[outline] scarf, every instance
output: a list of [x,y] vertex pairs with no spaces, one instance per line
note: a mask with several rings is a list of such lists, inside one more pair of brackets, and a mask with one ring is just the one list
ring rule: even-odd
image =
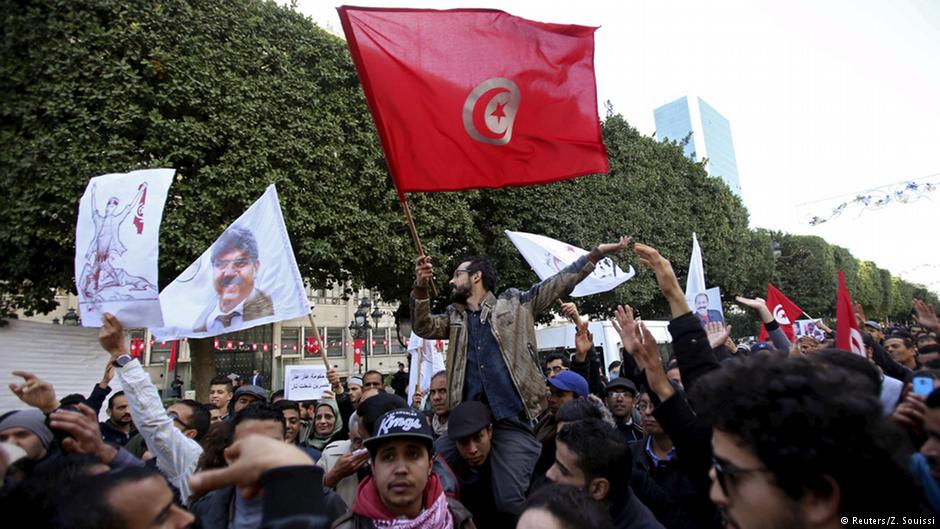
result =
[[336,418],[336,421],[333,429],[327,436],[321,436],[316,434],[315,419],[314,420],[313,437],[308,438],[307,445],[316,449],[322,452],[325,447],[342,428],[343,424],[339,411],[337,403],[333,400],[322,400],[316,405],[315,412],[322,406],[329,406],[332,410]]
[[448,427],[448,423],[441,423],[440,419],[438,415],[434,414],[432,417],[432,428],[435,435],[439,436],[443,436],[447,434]]
[[940,513],[940,486],[932,475],[930,466],[925,456],[919,452],[915,452],[910,459],[910,468],[912,473],[923,489],[926,498],[931,508],[934,513]]
[[431,473],[423,493],[423,503],[427,508],[414,519],[397,519],[386,507],[380,498],[374,477],[370,476],[360,483],[352,509],[354,513],[372,520],[376,529],[454,529],[454,521],[449,509],[440,481],[436,473]]

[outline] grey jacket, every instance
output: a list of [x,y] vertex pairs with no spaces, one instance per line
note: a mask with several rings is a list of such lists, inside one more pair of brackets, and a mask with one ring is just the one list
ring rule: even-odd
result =
[[[548,310],[557,300],[570,294],[577,284],[594,270],[593,262],[603,257],[598,250],[593,250],[590,254],[582,257],[558,273],[524,291],[509,288],[497,297],[490,291],[481,304],[481,321],[489,322],[516,390],[521,397],[530,420],[536,419],[542,410],[540,400],[545,391],[545,380],[538,357],[534,325],[538,315]],[[453,304],[448,306],[445,314],[434,315],[430,314],[430,302],[425,289],[416,287],[411,296],[411,314],[413,330],[418,336],[428,339],[449,339],[446,364],[448,372],[448,396],[451,409],[457,406],[463,397],[467,358],[467,316],[464,307]]]

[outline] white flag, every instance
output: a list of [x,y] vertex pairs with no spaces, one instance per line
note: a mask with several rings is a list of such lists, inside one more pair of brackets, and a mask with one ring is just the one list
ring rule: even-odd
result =
[[689,268],[685,293],[687,298],[693,295],[707,290],[705,282],[703,260],[700,246],[695,233],[693,233],[693,245]]
[[126,327],[138,327],[163,324],[158,293],[158,253],[159,232],[166,196],[175,173],[174,169],[150,169],[123,173],[115,173],[98,176],[91,179],[80,201],[76,230],[75,274],[82,324],[87,327],[100,327],[102,314],[107,311],[117,316]]
[[211,247],[160,293],[165,327],[150,329],[159,340],[169,340],[184,337],[208,337],[274,322],[307,316],[310,308],[282,215],[275,186],[271,185],[253,205],[224,231]]
[[[408,345],[408,350],[411,357],[411,366],[409,374],[408,397],[408,403],[412,401],[416,386],[420,383],[421,391],[427,391],[430,386],[431,379],[435,373],[445,369],[442,352],[437,351],[439,341],[442,345],[444,341],[424,339],[412,332]],[[420,370],[420,382],[418,378],[418,370]]]
[[[582,256],[589,253],[585,250],[544,236],[521,232],[505,231],[507,235],[542,281],[556,274]],[[636,273],[631,265],[626,273],[609,258],[604,258],[596,264],[594,271],[574,288],[570,296],[579,297],[609,291],[633,277]]]

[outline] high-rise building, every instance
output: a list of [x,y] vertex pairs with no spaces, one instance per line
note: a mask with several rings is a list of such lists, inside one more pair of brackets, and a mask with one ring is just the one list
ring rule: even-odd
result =
[[689,96],[681,98],[656,108],[654,112],[657,138],[661,140],[672,140],[681,141],[691,134],[684,149],[685,155],[694,160],[707,159],[706,169],[710,175],[721,178],[736,196],[741,197],[741,191],[729,121],[701,98]]

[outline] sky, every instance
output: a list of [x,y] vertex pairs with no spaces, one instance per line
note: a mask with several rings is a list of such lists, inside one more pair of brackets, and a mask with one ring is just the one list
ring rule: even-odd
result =
[[[831,0],[825,1],[717,0],[605,1],[551,2],[527,0],[475,1],[370,1],[353,5],[444,9],[466,7],[501,9],[516,16],[546,22],[600,26],[595,35],[595,67],[601,118],[605,100],[643,134],[654,134],[653,108],[686,95],[700,96],[730,121],[744,204],[750,212],[750,225],[796,234],[817,235],[903,278],[940,292],[940,244],[936,235],[940,188],[909,204],[893,203],[875,211],[849,205],[839,216],[813,227],[807,221],[814,216],[828,218],[837,205],[869,190],[911,180],[940,183],[940,2],[929,0]],[[297,9],[326,29],[342,35],[335,5],[321,0],[297,0]]]

